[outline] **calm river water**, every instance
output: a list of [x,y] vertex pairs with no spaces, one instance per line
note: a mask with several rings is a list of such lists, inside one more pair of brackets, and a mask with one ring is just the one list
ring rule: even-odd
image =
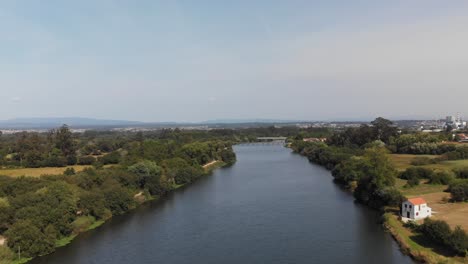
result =
[[205,263],[348,263],[412,263],[411,259],[401,254],[396,244],[378,223],[379,215],[367,208],[354,203],[352,197],[333,183],[329,172],[321,167],[308,163],[306,159],[281,146],[269,145],[242,145],[234,147],[239,160],[233,167],[216,170],[211,176],[206,177],[158,202],[145,205],[122,217],[116,217],[98,229],[81,235],[72,243],[50,255],[37,259],[33,263],[61,264],[108,263],[116,264],[139,263],[146,264],[163,263],[167,264],[182,263],[192,264]]

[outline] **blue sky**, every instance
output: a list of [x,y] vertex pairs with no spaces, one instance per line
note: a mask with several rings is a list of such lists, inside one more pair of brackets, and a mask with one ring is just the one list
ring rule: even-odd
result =
[[390,117],[440,117],[458,112],[468,114],[463,98],[468,98],[468,16],[468,1],[452,1],[274,1],[205,1],[201,0],[141,1],[57,1],[13,0],[0,2],[0,91],[3,99],[0,105],[0,118],[76,116],[147,121],[199,121],[213,119],[269,118],[322,120],[372,118],[379,115]]

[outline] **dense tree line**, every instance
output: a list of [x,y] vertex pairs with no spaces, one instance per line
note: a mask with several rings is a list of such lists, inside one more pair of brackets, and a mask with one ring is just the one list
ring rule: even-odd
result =
[[364,124],[357,128],[348,128],[345,130],[334,134],[330,137],[328,141],[330,145],[340,146],[355,147],[360,147],[378,140],[388,144],[392,138],[398,135],[398,128],[389,120],[379,117],[370,123],[370,125]]
[[[83,157],[90,157],[90,162],[81,162],[94,165],[78,173],[72,168],[68,168],[63,175],[53,175],[36,178],[30,177],[21,177],[17,178],[0,176],[0,235],[6,237],[9,251],[1,246],[0,256],[10,256],[20,248],[23,257],[34,257],[52,252],[60,240],[83,231],[99,221],[103,221],[113,216],[122,214],[134,208],[141,202],[163,196],[182,185],[191,183],[208,172],[202,166],[212,161],[218,161],[229,166],[237,160],[232,148],[231,136],[219,136],[220,132],[167,130],[157,134],[127,133],[94,133],[88,132],[81,135],[75,135],[65,126],[57,130],[46,134],[27,133],[11,136],[10,141],[2,138],[2,150],[11,148],[8,152],[13,162],[18,162],[18,165],[34,167],[41,166],[53,155],[64,162],[50,165],[59,166],[80,163]],[[111,167],[103,167],[104,164],[115,164]]]
[[[70,165],[117,164],[124,160],[127,153],[131,152],[129,157],[142,156],[152,160],[159,160],[172,154],[175,145],[209,141],[238,142],[255,142],[259,136],[280,136],[305,138],[306,137],[326,137],[331,134],[331,130],[327,128],[299,128],[294,126],[278,127],[264,127],[240,129],[213,129],[208,132],[199,130],[165,129],[152,131],[140,132],[88,131],[81,133],[71,133],[70,129],[65,125],[60,128],[46,133],[23,132],[17,134],[0,136],[0,165],[6,167],[62,167]],[[229,152],[220,153],[228,158]],[[186,148],[186,154],[191,156],[190,150]],[[195,151],[196,144],[190,147]],[[203,163],[202,157],[197,163]],[[134,162],[127,160],[126,162]]]
[[293,150],[306,156],[312,162],[322,165],[331,170],[336,182],[343,184],[352,190],[357,201],[368,205],[374,208],[380,208],[387,205],[398,206],[404,198],[401,194],[395,187],[395,180],[397,173],[387,155],[388,151],[385,147],[384,141],[388,142],[397,132],[396,127],[390,122],[381,118],[377,118],[370,127],[365,125],[358,128],[352,128],[341,132],[335,133],[327,143],[311,143],[298,140],[293,142],[291,146]]
[[[429,184],[438,184],[449,185],[448,189],[454,202],[468,201],[468,168],[458,169],[454,171],[440,171],[416,166],[434,163],[439,160],[422,158],[415,161],[416,167],[411,167],[399,174],[389,159],[387,154],[391,152],[419,154],[445,154],[441,159],[468,159],[467,147],[456,147],[452,144],[442,143],[448,138],[446,134],[437,135],[417,133],[409,134],[399,134],[391,122],[378,118],[370,125],[363,125],[358,128],[349,128],[343,131],[337,131],[330,138],[327,143],[312,143],[299,140],[294,141],[291,146],[293,150],[307,157],[310,161],[324,166],[331,170],[335,181],[348,187],[353,193],[356,200],[374,208],[381,208],[385,206],[399,207],[405,198],[395,186],[395,179],[399,177],[407,180],[407,185],[411,186],[418,185],[422,179],[427,179]],[[415,231],[421,233],[429,239],[450,249],[457,254],[465,256],[468,249],[468,234],[458,226],[452,231],[446,222],[436,220],[426,219],[421,226],[413,225]]]

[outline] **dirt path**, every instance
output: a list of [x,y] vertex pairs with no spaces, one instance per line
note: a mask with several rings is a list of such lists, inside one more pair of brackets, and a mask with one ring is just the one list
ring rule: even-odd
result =
[[204,168],[206,168],[210,166],[215,164],[216,163],[220,161],[217,160],[213,160],[215,161],[212,161],[202,166]]

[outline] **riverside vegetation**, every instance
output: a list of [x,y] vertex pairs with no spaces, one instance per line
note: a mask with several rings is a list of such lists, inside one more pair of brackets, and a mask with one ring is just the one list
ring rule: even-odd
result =
[[215,129],[210,131],[169,129],[147,132],[87,131],[83,133],[72,133],[66,125],[46,133],[24,132],[11,135],[0,135],[0,239],[7,238],[7,246],[0,246],[0,263],[23,263],[34,257],[51,253],[58,247],[68,244],[80,233],[97,227],[113,216],[124,214],[145,201],[158,199],[184,185],[192,182],[217,167],[231,165],[237,160],[232,148],[233,143],[255,141],[258,136],[276,136],[287,135],[316,136],[321,137],[329,133],[328,128],[310,129],[262,127],[237,130],[231,129]]
[[[291,138],[291,147],[294,151],[307,157],[310,161],[324,166],[332,171],[335,182],[343,185],[351,191],[357,201],[371,207],[382,211],[386,224],[405,250],[414,257],[421,261],[434,263],[443,262],[456,263],[465,262],[468,248],[468,236],[465,230],[458,226],[451,229],[447,223],[441,220],[434,220],[428,219],[421,224],[403,226],[400,221],[395,221],[398,215],[402,201],[406,199],[405,192],[422,183],[428,186],[441,186],[452,195],[448,203],[466,203],[468,199],[468,167],[458,168],[452,168],[444,165],[446,161],[468,159],[468,146],[447,142],[452,134],[429,134],[402,132],[388,120],[379,117],[369,125],[363,125],[358,128],[349,128],[343,131],[336,131],[329,135],[327,143],[305,142],[300,136]],[[396,167],[391,153],[404,154],[411,154],[413,160],[402,170]],[[430,154],[439,156],[423,157],[418,157],[413,154]],[[437,169],[425,166],[439,165]]]
[[[462,166],[451,167],[453,163],[462,164],[467,157],[464,146],[447,142],[450,138],[449,134],[400,133],[390,121],[379,118],[370,126],[366,125],[341,131],[324,128],[266,127],[243,129],[224,129],[205,131],[169,129],[142,133],[99,131],[90,131],[80,134],[74,134],[65,126],[47,133],[24,133],[0,136],[0,173],[8,176],[0,176],[0,235],[7,238],[7,247],[0,245],[0,263],[11,263],[21,247],[23,262],[30,258],[52,252],[54,248],[68,243],[79,233],[96,227],[112,216],[122,214],[148,200],[157,199],[185,184],[192,182],[207,173],[206,165],[216,161],[215,166],[229,165],[236,161],[231,144],[253,141],[259,136],[288,136],[293,150],[330,169],[336,181],[350,189],[358,201],[383,211],[387,224],[400,243],[421,260],[432,262],[440,261],[439,255],[425,245],[420,245],[419,241],[432,241],[430,247],[434,244],[448,250],[451,260],[459,260],[466,253],[467,237],[464,229],[453,227],[449,233],[444,226],[447,236],[434,235],[436,229],[446,224],[431,224],[416,228],[412,226],[404,227],[394,215],[406,194],[419,194],[421,188],[440,190],[444,188],[451,192],[451,203],[463,204],[466,200],[466,169]],[[328,138],[327,143],[306,142],[301,139],[310,137]],[[414,254],[415,248],[421,252],[422,256]],[[426,254],[437,254],[434,259]],[[445,243],[455,239],[458,243]]]
[[[217,166],[234,164],[236,157],[232,149],[233,137],[218,131],[211,132],[170,130],[146,133],[87,132],[83,134],[72,134],[66,125],[47,134],[31,133],[22,133],[14,135],[3,135],[0,139],[0,154],[2,166],[12,170],[16,168],[65,167],[60,175],[43,175],[39,177],[22,176],[18,177],[0,176],[0,235],[7,240],[6,246],[0,246],[0,263],[18,263],[25,262],[32,258],[53,252],[55,248],[67,244],[79,233],[95,228],[111,217],[123,214],[148,200],[153,200],[163,196],[179,187],[192,182],[209,172],[209,167],[203,165],[217,161]],[[79,172],[69,165],[90,165]]]

